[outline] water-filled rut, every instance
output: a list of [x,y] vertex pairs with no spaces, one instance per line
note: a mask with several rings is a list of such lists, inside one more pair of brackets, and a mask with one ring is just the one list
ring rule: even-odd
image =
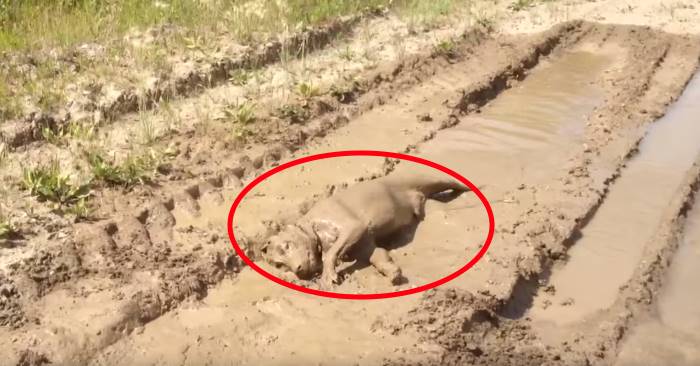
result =
[[611,306],[616,300],[620,287],[629,280],[642,257],[645,243],[650,239],[659,225],[666,207],[681,184],[685,174],[691,167],[700,152],[700,126],[696,117],[700,111],[700,77],[695,77],[689,84],[680,99],[671,107],[666,115],[652,126],[639,147],[639,152],[632,158],[612,185],[605,199],[592,218],[581,231],[580,237],[569,250],[569,259],[553,269],[548,281],[548,291],[540,291],[534,300],[534,305],[527,315],[541,328],[543,337],[555,339],[564,330],[561,325],[570,325],[592,317]]

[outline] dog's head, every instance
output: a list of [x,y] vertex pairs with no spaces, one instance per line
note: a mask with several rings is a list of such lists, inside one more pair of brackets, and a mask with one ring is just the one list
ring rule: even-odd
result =
[[269,238],[261,248],[262,255],[268,262],[280,268],[285,268],[295,273],[301,279],[309,279],[322,271],[322,262],[318,238],[312,233],[308,233],[297,226],[293,225],[287,225],[284,229],[277,234]]

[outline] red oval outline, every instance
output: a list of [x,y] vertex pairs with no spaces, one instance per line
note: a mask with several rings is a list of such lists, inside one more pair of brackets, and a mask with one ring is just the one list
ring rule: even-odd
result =
[[[494,237],[495,225],[494,215],[490,204],[481,191],[471,182],[456,172],[444,166],[422,158],[405,154],[374,150],[345,150],[311,155],[290,161],[265,172],[243,188],[234,201],[229,212],[227,226],[229,238],[234,249],[247,265],[266,278],[285,287],[305,293],[330,298],[363,300],[391,298],[404,296],[429,290],[453,280],[467,271],[477,263],[486,253]],[[467,264],[451,274],[430,283],[414,288],[392,292],[361,294],[338,293],[307,288],[283,280],[267,272],[255,264],[242,250],[236,240],[233,231],[233,220],[235,212],[245,195],[262,181],[283,170],[312,161],[345,156],[374,156],[406,160],[425,165],[441,171],[455,178],[469,187],[477,196],[485,207],[489,221],[489,230],[485,241],[481,249]]]

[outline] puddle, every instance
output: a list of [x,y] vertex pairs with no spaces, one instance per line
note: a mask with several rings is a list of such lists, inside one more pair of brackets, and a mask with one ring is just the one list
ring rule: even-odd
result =
[[665,117],[654,123],[640,146],[640,151],[628,164],[621,175],[611,187],[606,199],[593,218],[583,229],[580,238],[569,251],[570,260],[561,266],[553,269],[549,283],[554,286],[555,295],[539,292],[528,315],[538,324],[553,332],[561,325],[577,322],[612,305],[617,296],[619,288],[630,278],[643,253],[644,245],[656,229],[666,206],[677,189],[684,175],[700,152],[700,124],[697,119],[700,109],[700,77],[695,77],[676,104],[672,106]]
[[535,72],[518,86],[503,93],[478,115],[468,118],[453,128],[441,132],[440,137],[423,145],[421,154],[444,164],[463,173],[467,177],[476,182],[504,184],[526,181],[534,185],[542,178],[549,175],[553,167],[560,166],[566,154],[556,154],[557,151],[567,152],[568,147],[581,141],[585,116],[602,102],[603,96],[599,89],[591,83],[610,61],[606,56],[581,51],[568,53],[552,64],[543,64],[540,72]]
[[633,329],[624,344],[618,358],[616,366],[630,366],[642,363],[646,365],[669,365],[688,366],[700,364],[700,305],[700,294],[696,285],[700,282],[700,215],[700,198],[698,198],[687,220],[683,239],[673,260],[657,302],[654,315]]
[[[507,216],[508,208],[496,201],[521,183],[536,184],[541,173],[541,178],[565,162],[567,148],[580,139],[585,118],[602,99],[600,91],[591,83],[607,64],[607,57],[585,52],[570,52],[550,64],[545,64],[517,87],[504,92],[478,115],[464,120],[457,126],[439,132],[435,138],[421,145],[418,155],[451,168],[478,185],[486,184],[485,195],[491,200],[497,220]],[[448,203],[430,202],[425,211],[433,210],[418,227],[410,244],[394,251],[402,267],[419,269],[420,274],[447,275],[464,264],[466,253],[474,253],[474,248],[485,240],[483,228],[487,224],[482,218],[483,208],[476,202],[461,201]],[[450,285],[471,289],[487,287],[490,279],[504,277],[488,271],[481,271],[479,265]],[[416,170],[412,165],[398,165],[397,172]],[[497,235],[490,250],[498,250],[499,240]],[[439,253],[426,262],[424,253]]]

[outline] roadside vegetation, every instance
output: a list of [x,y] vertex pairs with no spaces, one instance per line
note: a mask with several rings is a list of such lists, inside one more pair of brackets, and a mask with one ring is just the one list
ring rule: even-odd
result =
[[[315,26],[341,16],[358,14],[367,9],[387,7],[414,25],[431,25],[449,14],[455,5],[465,5],[458,0],[439,0],[432,2],[416,0],[361,0],[347,1],[325,0],[214,0],[210,1],[190,0],[0,0],[0,81],[0,123],[21,117],[35,111],[54,113],[76,96],[67,94],[68,90],[86,89],[96,96],[105,82],[112,82],[118,87],[126,89],[142,83],[146,74],[164,80],[172,75],[173,62],[181,57],[212,60],[214,52],[231,43],[257,45],[281,33],[298,31],[307,26]],[[245,85],[251,75],[246,71],[233,71],[230,80],[237,85]],[[346,50],[346,58],[356,57],[351,50]]]
[[[87,99],[94,103],[81,111],[95,111],[102,102],[97,95],[117,95],[118,91],[143,87],[144,81],[155,77],[162,80],[173,76],[174,65],[181,61],[209,65],[218,57],[236,57],[236,47],[230,54],[220,46],[234,44],[257,46],[280,34],[300,31],[307,26],[315,26],[340,16],[359,14],[367,9],[385,7],[408,23],[409,32],[415,32],[439,25],[460,7],[465,8],[477,3],[494,4],[494,0],[438,0],[429,2],[421,0],[263,0],[122,0],[0,0],[0,123],[39,112],[56,112],[69,101],[75,106]],[[81,218],[89,217],[91,190],[106,186],[129,189],[152,181],[163,163],[164,155],[152,153],[167,129],[154,122],[154,114],[139,107],[133,138],[133,151],[126,151],[119,159],[93,146],[100,143],[97,132],[107,115],[95,117],[98,113],[71,115],[65,124],[57,123],[38,129],[39,136],[53,148],[73,150],[81,158],[73,160],[84,168],[85,177],[78,178],[62,171],[56,161],[25,167],[17,181],[31,195],[67,213],[72,213]],[[257,136],[256,124],[271,114],[292,124],[305,124],[317,106],[316,99],[327,94],[343,103],[350,103],[363,87],[358,80],[350,79],[328,86],[309,75],[297,72],[284,87],[287,94],[295,97],[268,111],[257,101],[263,77],[269,78],[258,65],[230,71],[225,77],[231,84],[245,88],[244,102],[230,104],[218,112],[194,110],[204,129],[214,119],[223,120],[232,138],[243,141]],[[455,39],[445,39],[434,44],[434,54],[450,59],[457,57]],[[374,57],[346,46],[337,52],[348,63],[365,57],[370,63]],[[279,56],[281,68],[291,59],[304,57],[305,50],[291,50],[283,46]],[[155,102],[167,112],[170,98]],[[171,120],[176,124],[178,118],[173,111]],[[475,13],[476,25],[482,19]]]

